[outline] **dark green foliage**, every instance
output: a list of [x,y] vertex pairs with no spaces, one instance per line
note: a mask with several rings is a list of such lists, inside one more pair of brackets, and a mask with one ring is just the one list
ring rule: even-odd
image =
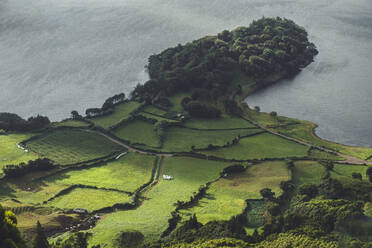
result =
[[185,109],[190,115],[191,116],[201,118],[216,118],[220,117],[221,113],[220,110],[214,107],[203,104],[197,101],[190,101],[189,103],[185,105]]
[[306,195],[309,199],[313,198],[318,195],[318,189],[316,185],[312,184],[304,184],[299,187],[299,193],[303,195]]
[[37,233],[35,238],[33,242],[33,248],[46,248],[50,247],[43,229],[39,221],[37,223],[37,227],[36,231]]
[[265,188],[261,190],[260,189],[260,193],[263,198],[270,200],[274,198],[275,194],[275,192],[271,192],[273,191],[269,188]]
[[17,222],[17,221],[14,214],[10,212],[4,210],[0,204],[0,248],[25,248],[26,246],[24,242],[21,237],[21,235],[19,231],[16,226]]
[[17,115],[16,114],[6,113],[0,113],[0,129],[7,131],[25,132],[37,130],[42,129],[46,127],[50,124],[48,117],[43,117],[45,116],[38,115],[35,117],[31,117],[27,120],[25,120]]
[[372,182],[372,167],[369,167],[366,172],[367,177],[368,177],[370,182]]
[[216,99],[220,96],[226,94],[232,77],[231,70],[239,68],[244,73],[253,78],[258,82],[263,82],[262,78],[268,74],[278,72],[289,75],[295,74],[302,68],[311,63],[317,51],[314,45],[308,41],[306,31],[292,21],[279,18],[263,18],[254,22],[247,27],[240,27],[230,32],[226,30],[215,36],[209,36],[186,44],[167,49],[159,54],[150,56],[148,68],[150,80],[143,85],[138,85],[132,93],[132,97],[150,101],[157,99],[161,96],[169,96],[181,91],[185,91],[198,88],[193,95],[193,99]]
[[18,165],[6,165],[3,169],[4,174],[8,177],[19,177],[31,172],[45,170],[51,169],[55,167],[51,160],[50,160],[46,158],[42,158],[44,159],[29,160],[27,164],[23,163],[22,163]]
[[343,194],[343,186],[338,180],[330,178],[326,178],[322,184],[321,183],[320,187],[324,192],[325,197],[331,199],[335,199],[340,198]]
[[[53,243],[52,248],[87,248],[88,246],[87,240],[90,234],[88,233],[79,232],[72,234],[67,240],[61,241],[57,241],[54,245]],[[100,245],[92,247],[93,248],[98,248],[101,246],[98,246]]]
[[140,247],[140,246],[144,239],[144,235],[140,232],[138,231],[126,231],[120,233],[117,242],[118,247],[122,247],[124,248],[129,247],[133,248]]
[[362,180],[362,175],[363,174],[359,173],[354,172],[353,174],[352,172],[352,178],[355,179]]
[[225,168],[224,169],[221,173],[221,175],[227,174],[238,173],[244,172],[247,169],[243,166],[238,164],[236,165],[232,165]]

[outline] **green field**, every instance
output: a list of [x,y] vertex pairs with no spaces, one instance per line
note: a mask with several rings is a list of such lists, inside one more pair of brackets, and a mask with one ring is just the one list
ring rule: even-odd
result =
[[315,159],[321,159],[330,160],[339,161],[346,160],[343,157],[326,152],[316,149],[311,149],[310,154],[309,152],[309,157]]
[[180,121],[172,119],[171,119],[163,117],[162,117],[148,113],[142,112],[141,112],[137,115],[140,115],[146,118],[153,119],[159,122],[164,121],[172,123],[176,123]]
[[116,160],[97,167],[89,168],[85,169],[73,170],[62,173],[46,178],[43,183],[50,185],[56,184],[69,186],[70,185],[79,184],[103,188],[116,189],[129,192],[133,192],[142,185],[149,181],[151,177],[152,168],[154,163],[154,156],[146,155],[141,155],[134,153],[129,153]]
[[144,144],[151,147],[157,147],[160,145],[158,136],[157,136],[154,125],[151,124],[151,123],[140,120],[136,120],[125,124],[125,125],[119,127],[114,130],[114,134],[118,137],[125,140],[130,141],[133,145],[133,143],[137,143]]
[[87,189],[77,188],[65,195],[60,196],[49,202],[47,206],[52,206],[57,208],[64,209],[83,208],[89,210],[87,211],[92,211],[100,209],[105,207],[109,207],[117,203],[121,203],[130,202],[131,200],[128,194],[123,193],[119,192],[95,189]]
[[19,164],[22,162],[26,163],[30,160],[34,160],[38,158],[39,156],[31,151],[27,152],[17,147],[17,144],[32,137],[35,134],[10,134],[8,135],[0,135],[0,175],[1,177],[3,167],[10,164]]
[[142,206],[135,210],[131,211],[120,211],[110,214],[104,219],[100,221],[94,229],[92,229],[93,236],[88,245],[100,244],[106,247],[111,247],[117,234],[121,231],[130,230],[137,230],[141,232],[145,235],[146,240],[151,240],[158,239],[160,235],[167,227],[170,214],[175,208],[174,204],[179,200],[188,200],[192,193],[197,191],[199,186],[218,178],[223,168],[230,164],[220,162],[208,161],[198,159],[181,157],[172,157],[165,161],[163,174],[172,175],[175,179],[170,181],[163,180],[146,195],[148,199]]
[[229,175],[227,178],[222,178],[211,185],[207,192],[207,196],[200,201],[198,205],[190,209],[181,211],[185,220],[187,220],[191,215],[196,214],[198,221],[204,224],[213,220],[228,220],[233,216],[241,214],[246,205],[244,200],[251,199],[260,199],[262,198],[259,191],[264,188],[271,188],[277,197],[283,192],[280,188],[280,182],[284,181],[288,181],[291,179],[291,175],[286,163],[277,161],[266,162],[250,166],[245,172],[236,174]]
[[110,115],[98,117],[90,119],[96,126],[100,126],[106,129],[130,117],[130,114],[141,106],[141,103],[133,101],[123,103],[116,105],[115,104],[114,113],[110,114]]
[[143,110],[143,111],[158,115],[164,116],[166,113],[167,115],[167,111],[163,110],[152,105],[148,105],[144,107]]
[[368,166],[359,165],[341,164],[334,164],[334,167],[332,171],[331,172],[331,177],[341,181],[345,181],[346,182],[352,180],[352,173],[359,173],[363,176],[362,177],[363,180],[367,180],[366,173]]
[[324,166],[315,161],[297,161],[299,162],[295,162],[295,165],[293,169],[293,181],[296,185],[307,184],[320,184],[321,182],[322,177],[325,175],[326,171]]
[[254,125],[247,121],[241,118],[231,116],[223,115],[221,118],[209,120],[209,119],[192,118],[192,119],[186,121],[183,125],[186,127],[202,129],[222,129],[243,128],[250,128],[255,127]]
[[279,137],[275,135],[267,133],[257,135],[250,137],[241,139],[238,144],[228,148],[223,148],[211,151],[204,151],[201,153],[208,155],[229,159],[246,160],[256,159],[273,158],[300,157],[305,157],[307,154],[308,147]]
[[184,111],[183,106],[182,108],[181,101],[186,97],[190,97],[191,94],[189,93],[178,93],[174,95],[169,97],[168,98],[172,104],[172,105],[169,109],[169,111],[180,113]]
[[88,123],[83,121],[67,119],[67,120],[62,121],[60,122],[56,122],[51,125],[54,127],[68,127],[85,128],[90,126],[90,124]]
[[31,150],[54,161],[55,163],[63,165],[86,161],[106,156],[114,152],[124,151],[124,148],[97,134],[89,132],[76,130],[67,130],[57,130],[44,134],[39,138],[31,141],[26,144]]
[[166,130],[165,136],[163,144],[162,150],[166,151],[181,152],[187,152],[193,150],[190,148],[194,145],[195,149],[207,148],[209,144],[217,146],[224,146],[228,141],[231,145],[233,139],[239,136],[243,136],[255,134],[263,131],[260,129],[250,129],[232,130],[212,131],[190,130],[191,129],[173,127]]

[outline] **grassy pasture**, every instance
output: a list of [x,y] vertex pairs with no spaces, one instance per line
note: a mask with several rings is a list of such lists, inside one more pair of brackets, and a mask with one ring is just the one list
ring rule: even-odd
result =
[[343,157],[332,154],[316,149],[311,149],[309,156],[310,158],[319,159],[323,159],[330,160],[339,161],[346,160]]
[[164,121],[172,123],[175,123],[180,122],[178,120],[170,119],[163,117],[162,117],[155,115],[143,112],[139,113],[138,115],[144,116],[144,117],[157,120],[159,122]]
[[103,188],[116,189],[124,191],[132,192],[150,180],[152,169],[154,162],[154,156],[146,155],[141,155],[134,153],[129,153],[117,160],[110,162],[98,167],[76,170],[72,170],[49,177],[43,180],[44,183],[50,185],[56,184],[69,186],[70,185],[79,184]]
[[303,157],[307,155],[308,147],[279,137],[275,135],[266,133],[250,137],[241,139],[238,144],[231,147],[218,149],[211,151],[204,151],[201,153],[208,155],[230,159],[245,160],[254,159],[275,158],[298,157]]
[[333,169],[330,173],[332,178],[342,181],[347,181],[345,182],[352,180],[352,173],[359,173],[362,175],[362,179],[364,180],[368,180],[366,176],[366,171],[368,167],[368,166],[359,165],[339,164],[334,164],[334,168]]
[[135,120],[117,128],[114,130],[114,134],[118,137],[122,139],[130,141],[132,143],[139,143],[144,144],[151,147],[157,147],[161,144],[159,144],[159,139],[156,133],[154,126],[150,123],[140,120]]
[[52,160],[58,164],[71,164],[99,158],[110,154],[117,151],[121,151],[125,150],[124,148],[99,135],[93,133],[77,130],[67,130],[56,130],[50,133],[46,133],[39,138],[35,140],[28,142],[27,145],[31,150],[39,154]]
[[91,125],[88,123],[83,121],[67,119],[67,120],[62,121],[60,122],[56,122],[51,125],[54,127],[70,127],[83,128],[88,127]]
[[169,111],[175,112],[179,112],[179,113],[184,111],[183,106],[182,108],[181,101],[182,101],[184,97],[190,97],[191,93],[187,92],[185,93],[178,93],[172,96],[168,97],[168,98],[172,104],[172,105],[169,109]]
[[161,109],[155,106],[151,105],[148,105],[144,107],[143,110],[144,111],[158,115],[164,116],[166,113],[167,115],[167,111]]
[[[286,163],[278,161],[273,161],[271,162],[265,162],[251,166],[244,172],[230,175],[226,178],[221,178],[210,186],[206,197],[201,200],[197,206],[186,210],[181,210],[185,221],[186,220],[195,213],[200,222],[204,224],[213,220],[228,220],[233,216],[241,214],[246,205],[244,200],[251,199],[260,199],[262,198],[259,191],[264,188],[271,188],[273,192],[275,192],[278,197],[282,192],[280,185],[280,181],[288,181],[291,179],[291,175]],[[252,225],[258,221],[254,221],[258,214],[253,212],[257,210],[255,210],[253,205],[251,220]]]
[[296,161],[293,170],[293,181],[296,185],[307,184],[320,184],[322,177],[326,174],[326,170],[324,166],[315,161]]
[[100,126],[106,129],[130,117],[130,114],[141,106],[141,103],[133,101],[129,101],[131,102],[120,103],[122,104],[115,105],[114,112],[115,113],[110,114],[110,115],[98,117],[90,119],[96,126]]
[[220,146],[224,145],[228,142],[232,142],[233,139],[239,136],[251,135],[263,131],[260,129],[251,129],[233,130],[211,131],[193,130],[182,128],[173,127],[166,130],[163,146],[162,150],[166,151],[183,152],[191,151],[191,147],[194,145],[195,149],[207,148],[209,144]]
[[147,241],[151,240],[158,239],[160,235],[168,226],[168,220],[171,216],[170,212],[175,209],[174,203],[178,200],[188,200],[192,193],[197,191],[199,186],[218,178],[223,168],[230,164],[219,162],[202,160],[193,158],[179,157],[172,157],[165,160],[164,167],[162,174],[172,175],[175,179],[170,181],[165,180],[161,180],[159,184],[152,189],[146,196],[147,200],[138,209],[131,211],[120,211],[107,215],[107,217],[100,221],[94,229],[92,229],[93,236],[88,245],[100,244],[108,247],[112,247],[112,243],[119,232],[127,230],[137,230],[143,233]]
[[124,193],[112,191],[103,190],[95,189],[76,188],[67,194],[60,196],[49,202],[47,205],[62,209],[66,209],[81,208],[87,209],[88,211],[92,211],[111,206],[117,203],[131,202],[130,196]]
[[2,173],[2,168],[7,165],[12,164],[19,164],[22,162],[27,162],[30,160],[34,160],[38,158],[39,156],[31,151],[27,153],[21,149],[17,147],[17,144],[32,137],[35,134],[10,134],[8,135],[0,135],[0,176]]
[[241,118],[230,116],[224,115],[220,118],[216,119],[210,119],[192,118],[184,123],[185,128],[186,127],[202,129],[221,129],[242,128],[250,128],[255,127],[254,125],[247,121]]

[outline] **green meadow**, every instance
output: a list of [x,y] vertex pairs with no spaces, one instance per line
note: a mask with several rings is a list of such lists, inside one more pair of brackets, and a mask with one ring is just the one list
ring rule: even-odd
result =
[[0,176],[2,173],[2,168],[7,165],[14,164],[16,165],[22,162],[26,163],[30,160],[34,160],[38,158],[38,155],[31,151],[26,152],[23,150],[17,147],[17,144],[34,136],[34,134],[10,134],[8,135],[0,135]]
[[254,128],[255,126],[249,122],[241,118],[232,116],[224,115],[220,118],[210,120],[210,119],[193,118],[185,121],[184,125],[185,127],[203,129],[223,129],[244,128]]
[[303,145],[282,138],[269,133],[265,133],[250,137],[242,138],[239,143],[231,147],[218,149],[211,151],[204,151],[201,153],[208,155],[229,159],[246,160],[272,158],[302,157],[305,157],[309,148]]
[[271,162],[266,162],[249,166],[245,172],[230,175],[225,178],[221,178],[211,185],[207,192],[207,196],[201,200],[199,202],[196,206],[190,209],[181,211],[185,220],[186,219],[194,214],[195,214],[200,222],[204,224],[213,220],[228,220],[232,217],[241,213],[246,206],[245,201],[249,199],[260,199],[262,198],[259,191],[264,188],[271,188],[276,194],[276,196],[280,196],[281,192],[280,186],[280,182],[291,180],[291,175],[285,162],[273,161]]
[[326,170],[324,166],[315,161],[298,161],[294,163],[293,174],[293,181],[296,185],[307,184],[320,184],[323,176],[326,174]]
[[166,151],[179,152],[187,152],[192,150],[192,148],[197,149],[207,148],[209,145],[222,146],[228,143],[232,144],[232,140],[240,136],[252,135],[263,131],[259,129],[249,129],[227,130],[210,131],[202,130],[193,130],[185,128],[172,127],[166,130],[162,150]]
[[133,101],[129,101],[129,102],[122,103],[114,106],[114,113],[111,114],[106,116],[102,116],[90,119],[96,126],[100,126],[106,129],[111,127],[128,118],[129,118],[131,113],[139,108],[142,104],[138,102]]
[[118,137],[125,140],[130,141],[133,145],[133,143],[137,143],[144,144],[151,147],[157,147],[160,145],[158,136],[157,136],[155,128],[151,123],[144,121],[140,120],[136,120],[125,124],[124,125],[119,127],[114,130],[114,134]]
[[182,157],[173,157],[166,160],[164,164],[163,174],[171,175],[175,179],[169,181],[163,180],[144,196],[147,199],[140,208],[130,211],[119,211],[108,215],[101,221],[97,225],[91,232],[93,236],[88,245],[100,244],[111,248],[117,235],[120,231],[133,230],[137,230],[143,232],[147,241],[159,239],[161,233],[167,228],[168,220],[171,216],[170,214],[175,208],[174,204],[179,200],[188,200],[192,194],[198,190],[199,186],[218,178],[221,171],[230,164],[226,163],[198,159]]
[[66,129],[61,130],[55,130],[42,135],[38,138],[27,143],[26,146],[36,153],[42,156],[50,159],[56,163],[61,165],[70,164],[91,160],[106,156],[115,152],[126,150],[115,143],[110,141],[102,136],[91,132],[85,131]]

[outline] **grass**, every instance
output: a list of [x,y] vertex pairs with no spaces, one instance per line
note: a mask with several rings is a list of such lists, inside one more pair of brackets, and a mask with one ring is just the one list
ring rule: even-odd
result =
[[109,207],[117,203],[131,202],[129,195],[119,192],[103,190],[95,189],[89,189],[77,188],[65,195],[60,196],[49,202],[47,205],[62,209],[83,208],[89,210],[87,211],[92,211],[100,209],[105,207]]
[[191,147],[193,146],[197,149],[207,148],[209,144],[219,146],[223,146],[229,142],[231,144],[233,139],[239,136],[251,135],[263,131],[260,129],[254,129],[232,130],[212,131],[190,130],[191,129],[173,127],[168,129],[165,134],[162,150],[166,151],[181,152],[187,152],[192,150]]
[[362,147],[356,147],[348,146],[321,139],[314,133],[314,129],[318,126],[312,122],[306,121],[302,121],[297,125],[291,125],[285,128],[281,128],[275,129],[281,133],[294,138],[300,139],[315,145],[328,148],[339,152],[348,155],[363,159],[366,159],[372,155],[372,148]]
[[[261,199],[260,190],[264,188],[271,188],[274,193],[278,196],[282,193],[280,186],[280,182],[284,181],[288,181],[291,179],[291,175],[286,163],[278,161],[274,161],[270,162],[266,162],[250,166],[245,172],[236,174],[229,175],[227,178],[221,178],[216,182],[212,184],[207,192],[207,196],[201,200],[197,206],[187,210],[181,210],[185,221],[191,215],[196,214],[198,221],[204,224],[213,220],[228,220],[233,216],[241,214],[246,205],[244,200],[251,199]],[[257,223],[253,221],[254,217],[254,205],[252,210],[251,226],[255,223]]]
[[154,156],[146,155],[141,155],[134,153],[129,153],[117,160],[110,162],[98,167],[89,168],[69,171],[46,178],[43,182],[49,185],[56,184],[70,186],[68,185],[80,184],[102,188],[116,189],[124,191],[132,192],[150,180],[154,160]]
[[352,173],[359,173],[362,175],[362,179],[364,180],[368,180],[366,176],[366,171],[368,167],[368,166],[359,165],[341,164],[334,164],[334,167],[332,171],[331,172],[331,177],[341,181],[347,181],[345,182],[352,180]]
[[168,98],[172,104],[172,105],[169,109],[169,111],[173,112],[177,112],[180,113],[184,111],[183,106],[182,108],[181,101],[186,97],[190,97],[191,94],[187,92],[188,93],[179,93],[169,97]]
[[110,115],[98,117],[90,119],[96,126],[100,126],[106,129],[130,117],[130,114],[141,106],[141,103],[133,101],[128,101],[130,102],[123,103],[116,105],[114,109],[114,113],[110,114]]
[[88,127],[91,125],[88,123],[83,121],[67,119],[67,120],[62,121],[60,122],[56,122],[51,125],[54,127],[67,127],[84,128]]
[[272,134],[265,133],[250,137],[241,139],[238,144],[231,147],[218,149],[211,151],[207,151],[201,152],[204,154],[228,159],[247,160],[257,159],[272,158],[300,157],[305,157],[309,148],[303,145],[284,139]]
[[45,178],[46,179],[22,181],[17,180],[5,182],[0,189],[0,198],[2,202],[14,197],[25,204],[40,204],[53,197],[61,191],[75,184],[80,184],[90,186],[94,186],[102,188],[114,189],[131,192],[150,180],[154,157],[149,155],[141,155],[134,153],[130,153],[117,160],[97,167],[67,171]]
[[325,167],[317,162],[315,161],[296,161],[293,170],[293,181],[296,185],[307,184],[320,184],[323,176],[325,175],[326,171]]
[[144,116],[142,117],[153,119],[159,122],[164,121],[172,123],[176,123],[180,121],[172,119],[171,119],[163,117],[162,117],[148,113],[141,112],[141,113],[137,114],[142,116]]
[[309,157],[315,159],[321,159],[330,160],[339,161],[346,160],[343,157],[326,152],[316,149],[311,149],[310,154],[309,152]]
[[165,116],[163,115],[167,114],[167,111],[165,111],[152,105],[148,105],[144,107],[143,110],[144,111],[158,115]]
[[153,240],[157,240],[162,232],[168,227],[168,220],[171,216],[170,212],[175,209],[174,203],[178,200],[188,200],[192,193],[197,191],[199,186],[213,180],[217,179],[223,168],[230,164],[220,162],[200,160],[200,159],[180,157],[172,157],[165,161],[163,173],[174,176],[174,180],[171,181],[163,180],[146,195],[148,199],[142,206],[135,210],[131,211],[120,211],[107,215],[107,217],[100,221],[94,229],[92,229],[93,236],[89,243],[89,246],[100,244],[106,247],[113,247],[114,240],[120,231],[131,230],[137,230],[143,233],[147,241]]
[[159,144],[159,139],[156,133],[154,125],[150,123],[140,120],[136,120],[131,122],[125,124],[125,125],[121,126],[114,130],[114,134],[118,137],[125,140],[129,141],[132,143],[137,143],[144,144],[151,147],[157,147],[161,144]]
[[34,136],[36,134],[11,134],[7,135],[0,135],[0,176],[2,173],[2,168],[7,165],[12,164],[19,164],[22,162],[27,162],[30,160],[34,160],[38,158],[39,156],[31,151],[27,152],[17,147],[17,144]]
[[106,156],[114,152],[126,150],[125,149],[113,142],[97,134],[76,130],[57,130],[43,135],[39,138],[27,143],[27,146],[33,151],[52,160],[56,163],[61,165],[70,164],[86,161]]
[[193,118],[189,120],[187,120],[184,124],[185,127],[195,128],[202,129],[221,129],[242,128],[250,128],[255,127],[254,125],[247,121],[241,118],[230,116],[223,115],[221,118],[215,119],[207,119]]

